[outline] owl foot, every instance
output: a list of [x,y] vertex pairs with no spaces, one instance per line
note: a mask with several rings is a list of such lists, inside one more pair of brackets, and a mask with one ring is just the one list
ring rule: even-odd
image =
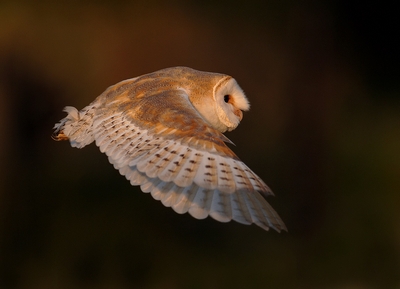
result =
[[69,138],[61,131],[62,132],[57,132],[53,133],[51,137],[52,137],[53,140],[58,141],[62,141],[69,140]]

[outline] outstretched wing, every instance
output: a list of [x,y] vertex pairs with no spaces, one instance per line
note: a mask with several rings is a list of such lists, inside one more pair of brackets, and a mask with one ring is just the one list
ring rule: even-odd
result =
[[169,90],[153,95],[142,97],[136,95],[132,97],[128,88],[116,97],[107,97],[107,90],[95,114],[93,124],[93,134],[96,144],[114,166],[123,175],[134,185],[140,185],[143,192],[150,192],[152,196],[168,207],[172,207],[176,212],[182,214],[187,212],[197,219],[202,219],[210,216],[218,221],[225,222],[233,220],[243,224],[254,223],[266,230],[271,227],[278,231],[287,229],[275,211],[260,194],[268,195],[272,193],[266,184],[240,160],[225,144],[228,140],[223,134],[209,126],[191,104],[184,90]]

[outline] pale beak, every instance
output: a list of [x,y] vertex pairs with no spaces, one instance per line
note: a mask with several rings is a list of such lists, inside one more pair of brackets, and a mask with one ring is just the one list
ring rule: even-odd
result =
[[240,122],[241,121],[243,117],[243,112],[239,109],[235,110],[234,109],[234,114],[239,117]]

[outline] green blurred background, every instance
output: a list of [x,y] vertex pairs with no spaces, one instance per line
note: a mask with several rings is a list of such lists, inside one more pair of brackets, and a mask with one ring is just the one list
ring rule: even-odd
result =
[[[3,1],[0,7],[0,288],[341,288],[346,289],[377,288],[400,288],[400,121],[399,18],[393,2],[323,1],[106,1]],[[198,221],[187,215],[179,215],[134,187],[118,174],[93,144],[81,151],[51,140],[52,126],[66,115],[61,111],[66,104],[82,108],[111,85],[119,81],[164,68],[179,65],[235,76],[250,100],[252,107],[237,130],[226,135],[237,145],[232,149],[275,191],[276,197],[268,199],[287,224],[289,233],[266,232],[255,226],[245,226],[235,223],[221,224],[209,219]]]

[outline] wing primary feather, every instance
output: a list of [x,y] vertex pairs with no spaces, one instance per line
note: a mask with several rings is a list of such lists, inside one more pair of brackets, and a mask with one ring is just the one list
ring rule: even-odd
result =
[[264,228],[262,224],[260,225],[259,219],[264,216],[259,214],[261,213],[262,214],[259,209],[255,206],[254,205],[252,200],[250,196],[251,192],[250,193],[246,190],[241,190],[243,198],[245,202],[249,212],[251,216],[252,222],[265,229],[268,230],[268,226],[267,228]]
[[123,141],[125,138],[126,132],[123,131],[121,134],[115,136],[114,140],[110,143],[106,149],[106,154],[109,156],[113,156],[115,159],[117,155],[117,154],[121,152],[124,145]]
[[125,135],[123,135],[123,139],[121,141],[119,145],[119,150],[114,152],[113,154],[115,159],[119,159],[129,153],[130,149],[135,146],[135,144],[140,137],[140,135],[135,134],[136,130],[132,127],[128,127]]
[[181,194],[184,189],[185,188],[180,187],[171,182],[168,183],[173,185],[172,186],[166,194],[164,194],[164,195],[161,201],[162,201],[163,205],[167,207],[170,207],[174,205],[179,194]]
[[254,222],[257,225],[266,230],[269,230],[269,228],[271,225],[270,221],[265,216],[261,206],[254,195],[257,194],[257,192],[255,192],[247,195],[249,199],[252,204],[252,208],[254,209],[256,218]]
[[182,167],[178,174],[177,175],[175,180],[174,181],[178,186],[185,187],[191,185],[197,172],[199,164],[201,161],[201,155],[200,155],[195,151],[189,148],[187,148],[185,153],[184,154],[184,158],[182,162]]
[[218,163],[217,161],[218,155],[206,154],[205,158],[205,165],[204,163],[205,168],[205,172],[203,178],[203,183],[205,188],[212,189],[216,189],[218,186]]
[[116,115],[111,118],[112,120],[109,122],[105,124],[103,123],[99,123],[100,127],[98,126],[94,129],[94,133],[96,141],[96,145],[100,147],[101,146],[103,145],[103,142],[107,142],[107,139],[111,139],[112,135],[112,131],[113,132],[119,128],[124,121],[124,119],[120,118],[120,115]]
[[210,216],[216,220],[222,222],[228,222],[233,219],[232,218],[231,199],[231,195],[217,190],[214,190],[214,191],[210,212]]
[[174,183],[170,182],[161,182],[156,186],[155,186],[151,192],[152,197],[157,200],[162,200],[165,195],[174,185]]
[[159,173],[163,171],[168,164],[171,157],[171,153],[169,152],[162,152],[162,154],[157,154],[153,155],[151,154],[149,158],[146,160],[148,165],[140,169],[146,172],[147,176],[154,178],[154,177],[158,177]]
[[137,166],[140,171],[144,172],[150,177],[155,177],[157,176],[159,171],[163,169],[169,159],[170,151],[169,146],[164,146],[166,147],[160,148],[154,153],[148,153],[137,162]]
[[232,201],[232,218],[237,222],[244,224],[251,224],[252,222],[252,218],[251,214],[244,198],[242,190],[238,190],[231,195]]
[[273,194],[270,188],[262,181],[260,177],[259,177],[250,169],[243,163],[241,163],[242,168],[247,177],[250,181],[252,185],[255,190],[263,193],[266,195],[273,195]]
[[197,219],[203,219],[207,217],[209,213],[210,207],[212,200],[213,191],[208,189],[201,188],[199,187],[193,200],[188,211],[190,215]]
[[129,167],[130,169],[125,175],[126,177],[130,182],[132,186],[140,185],[146,182],[147,180],[147,176],[139,171],[138,171],[136,167]]
[[275,229],[278,233],[282,230],[288,231],[285,225],[279,216],[269,203],[259,194],[255,194],[255,197],[258,201],[259,205],[260,205],[264,215],[268,221],[271,227]]
[[185,149],[185,148],[177,143],[174,143],[171,149],[170,159],[169,162],[163,170],[159,172],[158,177],[164,181],[172,182],[177,176],[182,168],[184,161],[184,157],[183,153]]
[[187,213],[195,196],[197,191],[199,188],[198,186],[194,184],[194,185],[183,188],[183,190],[176,200],[174,205],[171,206],[174,210],[174,211],[180,214],[182,214]]
[[161,179],[155,178],[151,178],[153,179],[148,179],[148,182],[144,183],[140,186],[142,191],[145,193],[149,193],[150,192],[163,181],[159,180]]
[[[124,134],[125,134],[124,130],[120,127],[116,127],[111,131],[109,131],[108,135],[104,138],[102,142],[99,142],[99,147],[101,152],[106,153],[109,157],[111,154],[115,147],[115,143],[117,143],[119,138]],[[96,144],[97,146],[97,141]]]
[[137,166],[139,170],[145,172],[147,169],[149,167],[153,164],[149,163],[149,158],[153,158],[158,156],[158,154],[161,158],[163,152],[163,148],[155,148],[152,150],[146,151],[142,151],[140,155],[138,151],[134,152],[131,154],[129,154],[130,162],[129,161],[129,166],[133,166],[133,165]]
[[122,114],[120,113],[111,113],[113,114],[102,113],[101,111],[97,111],[96,116],[94,116],[93,126],[94,130],[101,129],[103,128],[101,127],[106,127],[113,121],[114,121],[120,117],[121,117]]
[[218,163],[218,189],[224,192],[229,193],[234,193],[236,189],[236,184],[234,175],[232,170],[233,164],[228,164],[233,161],[232,160],[224,157],[219,157],[217,161]]

